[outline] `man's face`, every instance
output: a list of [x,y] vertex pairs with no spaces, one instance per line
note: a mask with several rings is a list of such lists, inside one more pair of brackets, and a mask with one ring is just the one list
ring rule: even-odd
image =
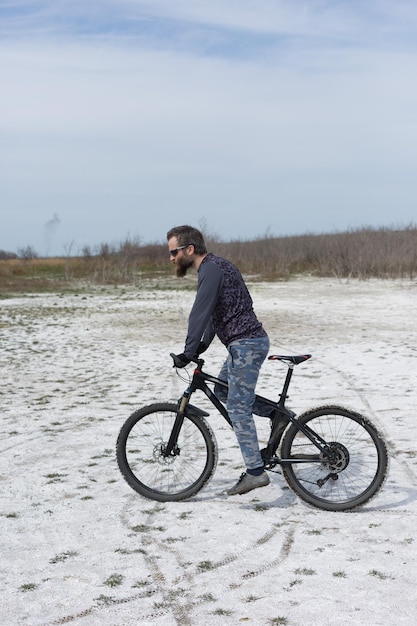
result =
[[168,248],[170,252],[170,259],[172,263],[176,266],[176,273],[177,277],[184,277],[187,273],[188,269],[193,265],[193,261],[192,257],[188,254],[189,246],[183,247],[179,244],[176,237],[172,237],[168,242]]

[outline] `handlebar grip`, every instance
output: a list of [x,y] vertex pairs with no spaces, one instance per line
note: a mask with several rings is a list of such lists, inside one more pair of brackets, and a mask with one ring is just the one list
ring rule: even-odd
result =
[[[199,366],[201,369],[204,364],[204,360],[202,359],[201,359],[198,355],[193,358],[190,359],[190,362],[192,362]],[[175,357],[178,356],[174,353],[170,353],[170,355],[174,362],[174,367],[175,365]]]

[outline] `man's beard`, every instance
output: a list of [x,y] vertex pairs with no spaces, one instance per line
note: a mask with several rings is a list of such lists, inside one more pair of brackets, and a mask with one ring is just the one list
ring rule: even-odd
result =
[[182,278],[180,277],[185,277],[189,268],[193,265],[193,261],[189,258],[185,257],[187,256],[182,255],[182,256],[178,261],[176,264],[176,276]]

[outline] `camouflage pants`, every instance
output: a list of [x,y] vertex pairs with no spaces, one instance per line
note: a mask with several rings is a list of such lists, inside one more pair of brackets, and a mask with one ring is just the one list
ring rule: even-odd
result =
[[255,390],[261,366],[267,356],[269,348],[269,337],[246,339],[233,342],[228,346],[229,354],[219,373],[218,377],[222,380],[228,381],[228,391],[217,385],[214,390],[219,399],[226,403],[227,410],[235,432],[246,467],[249,470],[261,467],[263,463],[260,453],[256,428],[253,416],[255,397]]

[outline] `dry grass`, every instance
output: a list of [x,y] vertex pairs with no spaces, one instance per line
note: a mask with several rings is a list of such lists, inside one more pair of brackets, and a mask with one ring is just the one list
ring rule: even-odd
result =
[[[417,274],[417,226],[411,225],[402,229],[381,229],[363,228],[340,233],[283,237],[264,237],[249,241],[239,240],[225,242],[215,237],[207,237],[208,246],[210,250],[233,261],[244,274],[258,277],[262,280],[286,280],[295,275],[305,274],[319,277],[335,276],[340,279],[397,278],[413,280]],[[20,292],[50,291],[79,289],[81,284],[123,284],[140,285],[144,277],[169,275],[173,272],[168,260],[166,244],[144,245],[128,239],[117,246],[104,243],[94,254],[87,248],[82,257],[42,258],[0,258],[0,294]]]

